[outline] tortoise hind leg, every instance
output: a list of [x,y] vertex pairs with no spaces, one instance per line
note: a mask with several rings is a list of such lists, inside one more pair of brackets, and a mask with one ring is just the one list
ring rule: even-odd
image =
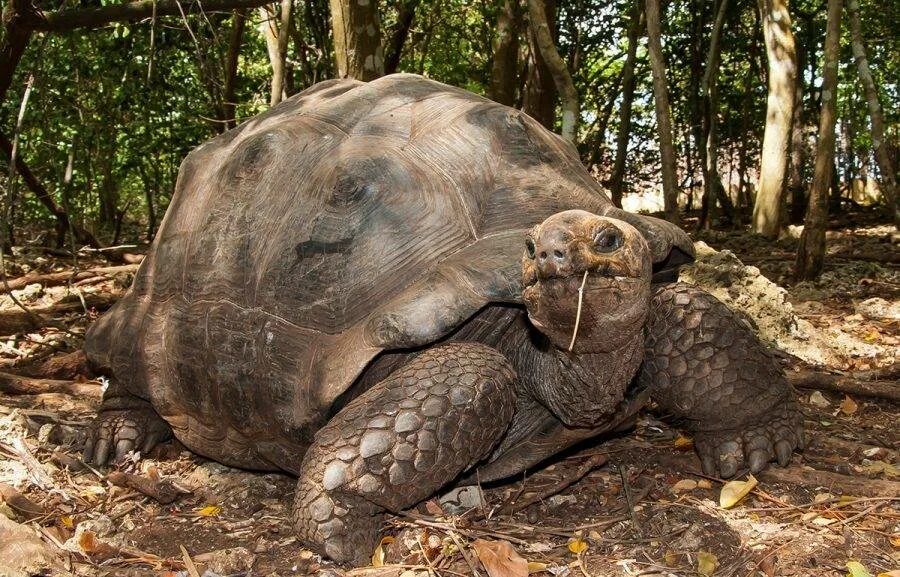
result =
[[403,510],[426,498],[490,454],[505,433],[515,408],[514,373],[508,360],[496,350],[481,344],[457,342],[431,348],[349,403],[318,432],[301,465],[294,506],[295,525],[300,539],[313,549],[341,563],[365,562],[372,553],[385,512]]
[[710,294],[686,284],[674,283],[660,286],[652,296],[647,326],[645,361],[639,377],[661,409],[683,423],[694,432],[694,444],[700,457],[704,473],[729,478],[746,466],[754,473],[763,469],[773,459],[783,466],[789,463],[793,451],[803,445],[802,418],[795,400],[795,395],[776,360],[749,328],[743,325],[732,311]]

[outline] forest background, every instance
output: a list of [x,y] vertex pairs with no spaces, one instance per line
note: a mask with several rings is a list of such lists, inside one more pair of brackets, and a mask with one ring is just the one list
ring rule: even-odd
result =
[[888,221],[900,219],[896,195],[900,8],[897,3],[854,0],[671,1],[511,0],[286,0],[276,3],[253,0],[141,0],[133,2],[11,0],[4,5],[0,58],[0,154],[9,172],[3,182],[2,240],[6,250],[15,245],[100,247],[151,240],[171,197],[180,161],[191,148],[321,80],[338,77],[372,78],[397,71],[413,72],[467,89],[522,110],[575,143],[584,163],[609,189],[614,202],[632,210],[655,211],[698,228],[744,226],[770,239],[791,233],[790,225],[806,223],[794,271],[797,278],[812,278],[822,270],[827,216],[859,204],[880,206]]

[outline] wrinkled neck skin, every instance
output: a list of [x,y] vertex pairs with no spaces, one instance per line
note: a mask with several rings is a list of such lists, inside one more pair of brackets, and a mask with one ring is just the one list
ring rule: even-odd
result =
[[625,395],[626,390],[637,372],[643,359],[644,347],[643,322],[633,325],[632,329],[617,335],[615,349],[571,352],[554,347],[544,335],[532,333],[532,342],[537,341],[528,370],[519,373],[527,392],[569,427],[595,427],[603,424],[616,412]]
[[577,290],[552,282],[538,283],[525,291],[529,322],[543,335],[544,345],[540,352],[541,378],[531,379],[527,385],[531,394],[569,427],[593,427],[603,423],[615,411],[642,362],[644,349],[644,328],[650,297],[650,278],[614,278],[596,275],[592,278],[590,272],[585,287],[577,333],[572,351],[568,351],[578,316]]

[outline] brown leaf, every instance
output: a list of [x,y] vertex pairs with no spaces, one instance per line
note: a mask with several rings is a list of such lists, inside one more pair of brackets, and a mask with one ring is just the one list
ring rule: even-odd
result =
[[477,539],[472,544],[479,559],[490,577],[528,577],[528,562],[517,553],[509,542],[504,540],[492,541]]
[[841,403],[840,406],[840,411],[847,415],[851,415],[858,411],[858,405],[848,394]]
[[433,516],[438,517],[447,516],[443,509],[439,503],[436,499],[431,499],[426,501],[424,505],[426,512]]
[[44,515],[45,511],[42,506],[30,500],[10,485],[4,483],[0,483],[0,500],[5,501],[9,506],[19,514],[28,519],[39,517]]

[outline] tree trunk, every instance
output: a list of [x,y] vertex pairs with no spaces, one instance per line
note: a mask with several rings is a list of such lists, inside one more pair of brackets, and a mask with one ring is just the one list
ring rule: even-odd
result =
[[494,49],[489,91],[491,99],[499,103],[509,106],[514,106],[516,101],[516,89],[518,85],[519,53],[519,38],[522,21],[518,0],[505,0],[499,11],[497,23],[497,34]]
[[270,98],[270,106],[275,106],[285,98],[285,77],[287,50],[292,18],[292,0],[280,0],[280,11],[278,15],[272,6],[265,6],[259,8],[261,18],[260,31],[265,40],[272,71]]
[[828,197],[834,163],[836,111],[841,10],[843,0],[828,0],[827,25],[824,53],[824,68],[818,136],[814,174],[809,196],[809,203],[804,227],[800,240],[794,272],[794,280],[810,280],[816,278],[822,271],[824,260]]
[[391,37],[385,59],[385,74],[391,74],[397,72],[403,49],[413,22],[414,21],[416,9],[419,4],[419,0],[404,0],[401,4],[398,10],[398,19],[397,26]]
[[34,10],[29,0],[12,0],[6,4],[2,12],[2,18],[4,29],[4,34],[0,46],[0,103],[4,102],[6,94],[10,87],[18,64],[27,46],[33,31],[25,25],[29,12]]
[[621,208],[624,189],[624,178],[626,166],[628,143],[631,133],[631,127],[632,107],[636,83],[635,66],[637,51],[637,47],[643,19],[640,0],[635,0],[631,12],[627,35],[627,52],[622,74],[622,103],[619,110],[619,123],[616,142],[616,155],[610,179],[610,186],[612,200],[615,205]]
[[546,9],[543,0],[528,0],[530,22],[539,52],[552,76],[557,91],[560,95],[562,111],[561,136],[566,139],[573,142],[577,139],[578,122],[580,114],[579,110],[578,95],[567,66],[561,57],[556,47],[546,15]]
[[878,91],[868,64],[859,13],[858,0],[848,0],[847,5],[851,31],[852,44],[852,51],[857,67],[859,77],[864,89],[870,117],[872,142],[881,177],[881,189],[886,203],[896,226],[900,226],[900,200],[897,196],[896,177],[889,147],[884,131],[883,111],[879,102]]
[[790,16],[788,9],[788,0],[758,0],[766,47],[769,75],[766,123],[761,153],[759,180],[753,215],[752,231],[770,238],[775,238],[779,233],[782,223],[782,209],[795,94],[796,70],[796,56]]
[[330,0],[334,43],[334,52],[339,78],[352,78],[364,81],[369,81],[384,75],[384,60],[379,17],[376,0]]
[[[706,8],[709,3],[705,0],[694,0],[690,3],[693,15],[691,31],[689,92],[691,96],[688,100],[689,122],[689,137],[685,137],[686,143],[693,139],[693,147],[687,145],[685,152],[687,159],[689,183],[687,210],[693,210],[694,192],[697,183],[696,174],[698,167],[703,177],[703,168],[706,164],[706,150],[703,129],[704,124],[702,106],[703,99],[699,96],[701,92],[700,86],[703,73],[704,53],[702,49],[706,16]],[[703,215],[701,214],[701,227]]]
[[675,158],[666,77],[666,68],[662,51],[661,38],[660,11],[659,0],[646,0],[646,12],[648,39],[648,47],[653,79],[653,88],[657,121],[657,127],[661,159],[665,213],[667,220],[676,223],[681,222],[677,204],[677,187],[675,171]]
[[[530,52],[530,58],[523,98],[523,111],[550,130],[555,130],[557,96],[557,91],[552,75],[538,46],[533,27],[529,27],[528,39]],[[556,38],[556,0],[544,0],[545,17],[554,39]]]
[[246,21],[247,9],[234,9],[228,49],[225,60],[224,69],[223,108],[224,116],[220,125],[223,132],[235,127],[237,123],[236,118],[236,83],[240,52]]
[[715,220],[716,199],[723,199],[722,205],[729,213],[730,201],[724,201],[725,194],[718,170],[718,138],[717,129],[718,111],[717,82],[720,60],[720,40],[728,5],[727,0],[721,0],[719,6],[710,36],[710,42],[706,58],[707,65],[702,78],[700,90],[703,107],[704,158],[705,162],[702,168],[704,180],[704,192],[699,228],[711,226]]
[[[74,232],[77,242],[89,245],[96,248],[103,247],[92,234],[86,230],[71,223],[68,215],[64,208],[58,205],[52,196],[30,170],[21,157],[17,154],[15,162],[17,172],[22,178],[27,187],[35,196],[40,203],[56,218],[58,230],[68,231],[71,227]],[[12,143],[0,132],[0,150],[8,163],[12,153]]]
[[[789,215],[791,224],[799,224],[803,219],[806,201],[804,171],[805,151],[803,113],[803,100],[804,86],[802,74],[797,77],[792,121],[789,186],[791,201],[791,206]],[[797,46],[798,70],[804,70],[806,50],[802,42]],[[807,21],[806,25],[811,27],[812,23]]]

